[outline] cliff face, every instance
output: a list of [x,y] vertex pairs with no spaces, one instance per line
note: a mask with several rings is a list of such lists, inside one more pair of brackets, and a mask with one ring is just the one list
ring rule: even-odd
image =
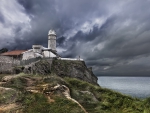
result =
[[57,73],[55,74],[61,77],[69,77],[76,78],[81,80],[86,81],[93,84],[97,84],[97,82],[98,78],[94,75],[91,69],[87,68],[87,66],[86,66],[84,61],[79,61],[63,60],[53,60],[51,70],[52,72]]
[[98,80],[96,76],[93,74],[92,70],[85,65],[84,61],[78,61],[64,60],[50,59],[52,60],[48,59],[50,60],[42,60],[38,62],[31,65],[25,67],[24,72],[28,74],[37,74],[46,75],[51,73],[55,73],[57,75],[61,77],[67,77],[76,78],[93,84],[97,85],[97,80]]
[[49,112],[58,113],[150,113],[150,98],[143,100],[136,99],[107,89],[101,87],[97,85],[92,85],[97,83],[97,78],[90,69],[86,67],[85,63],[81,61],[72,61],[54,60],[42,60],[24,67],[18,67],[14,69],[20,73],[24,68],[24,72],[29,73],[27,74],[21,73],[17,75],[6,75],[0,74],[0,113],[38,113],[36,112],[45,113]]

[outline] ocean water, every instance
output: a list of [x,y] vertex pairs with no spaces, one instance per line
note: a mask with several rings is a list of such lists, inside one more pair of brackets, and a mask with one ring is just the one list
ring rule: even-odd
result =
[[98,77],[98,82],[100,86],[106,88],[114,90],[120,92],[124,94],[129,95],[133,97],[142,98],[150,97],[150,77]]

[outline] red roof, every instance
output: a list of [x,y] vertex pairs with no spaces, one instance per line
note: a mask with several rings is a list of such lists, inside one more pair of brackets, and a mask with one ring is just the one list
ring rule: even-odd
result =
[[0,55],[7,56],[15,56],[20,55],[27,50],[13,50],[15,51],[10,51],[0,54]]

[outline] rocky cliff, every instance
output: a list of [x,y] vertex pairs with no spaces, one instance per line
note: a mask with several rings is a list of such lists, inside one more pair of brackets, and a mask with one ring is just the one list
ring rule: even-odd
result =
[[8,75],[0,74],[0,113],[150,113],[150,98],[143,100],[138,99],[127,96],[108,89],[103,88],[97,85],[97,77],[92,73],[91,69],[87,68],[84,62],[80,61],[71,61],[48,59],[50,60],[43,60],[36,62],[24,67],[18,67],[14,68],[14,71],[20,72],[24,71],[26,73],[22,73],[15,75]]
[[59,76],[62,77],[69,77],[76,78],[81,80],[86,81],[93,84],[97,84],[97,82],[98,78],[94,75],[91,69],[87,68],[87,66],[86,66],[84,61],[78,61],[62,60],[53,60],[51,70]]
[[55,73],[57,75],[61,77],[69,77],[76,78],[81,80],[86,81],[93,84],[97,84],[97,80],[98,80],[96,76],[93,73],[91,69],[87,68],[87,66],[86,66],[84,61],[78,61],[64,60],[52,59],[54,60],[50,59],[52,60],[42,60],[38,62],[33,64],[33,65],[26,66],[24,70],[24,72],[30,74],[30,73],[35,74],[39,74],[46,75],[51,73]]

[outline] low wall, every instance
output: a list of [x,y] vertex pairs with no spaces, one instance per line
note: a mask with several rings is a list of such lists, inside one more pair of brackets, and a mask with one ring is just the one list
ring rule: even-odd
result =
[[12,71],[12,67],[19,65],[20,65],[20,60],[14,59],[12,58],[14,57],[4,56],[0,56],[0,73],[11,73]]
[[76,58],[72,59],[74,58],[59,58],[62,60],[66,60],[79,61],[83,61],[83,59],[79,59],[78,57],[78,59]]
[[13,62],[13,58],[12,57],[4,56],[0,56],[0,62],[1,62],[5,63],[3,62],[8,63],[12,63]]

